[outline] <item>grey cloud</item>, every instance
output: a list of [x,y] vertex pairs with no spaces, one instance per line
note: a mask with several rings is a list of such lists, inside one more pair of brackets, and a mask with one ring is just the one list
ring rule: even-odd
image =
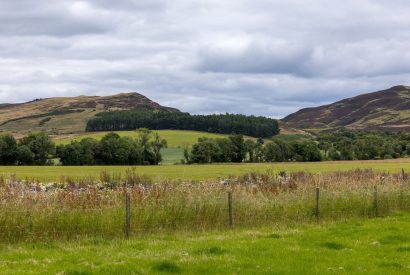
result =
[[244,46],[239,46],[239,49],[233,49],[231,45],[227,46],[222,45],[218,46],[209,45],[200,50],[199,54],[199,63],[197,68],[201,71],[245,73],[268,74],[275,74],[279,73],[301,75],[306,74],[303,68],[304,64],[311,54],[309,49],[296,45],[279,41],[277,43],[261,41],[262,40],[257,38]]
[[92,5],[84,1],[69,1],[57,0],[43,4],[38,1],[28,1],[30,0],[16,1],[5,0],[0,3],[0,34],[15,36],[21,35],[32,36],[40,35],[63,36],[67,36],[87,34],[102,33],[109,31],[112,27],[112,22],[108,22],[103,19],[109,19],[109,13],[97,9]]
[[2,0],[0,6],[0,102],[20,102],[40,97],[59,96],[71,96],[83,94],[102,95],[125,91],[138,91],[161,103],[194,113],[231,112],[281,117],[300,108],[323,104],[361,93],[373,91],[398,84],[409,84],[410,72],[410,38],[408,34],[410,8],[406,1],[366,0],[327,1],[323,0],[240,0],[234,1],[212,0],[202,2],[179,0],[172,1],[158,0],[147,1],[133,0],[110,1],[106,0],[75,1],[71,0],[36,1],[32,0]]

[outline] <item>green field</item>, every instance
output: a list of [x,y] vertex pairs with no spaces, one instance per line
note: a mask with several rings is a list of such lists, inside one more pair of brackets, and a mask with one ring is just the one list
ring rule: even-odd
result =
[[130,240],[116,239],[90,239],[68,242],[27,243],[9,245],[0,245],[0,264],[1,274],[163,274],[171,273],[192,274],[332,274],[336,273],[349,274],[408,274],[410,270],[410,238],[408,234],[410,230],[410,215],[406,215],[368,220],[353,220],[342,222],[284,228],[243,229],[216,233],[180,233],[131,238]]
[[[158,130],[154,132],[159,134],[163,139],[167,140],[168,146],[170,148],[183,148],[187,146],[191,146],[193,143],[197,142],[198,138],[202,137],[215,138],[226,137],[226,135],[195,131],[168,130]],[[78,141],[86,137],[90,137],[99,140],[105,135],[112,132],[94,132],[90,133],[86,133],[81,135],[56,137],[54,140],[56,144],[67,144],[74,140]],[[135,137],[139,136],[137,131],[119,131],[115,133],[117,133],[121,136]]]
[[[221,164],[199,165],[170,165],[148,166],[136,166],[136,173],[151,176],[154,180],[167,179],[198,180],[213,179],[223,177],[236,176],[251,172],[265,172],[269,170],[276,172],[283,171],[303,171],[315,173],[331,172],[336,171],[345,171],[355,169],[373,169],[378,171],[393,172],[400,172],[402,168],[406,171],[410,171],[410,159],[397,159],[395,160],[365,161],[343,161],[304,163],[263,163],[241,164]],[[78,166],[74,167],[66,166],[2,166],[0,169],[0,175],[8,176],[15,174],[18,179],[37,179],[44,182],[59,181],[62,176],[76,179],[88,177],[93,177],[98,179],[102,171],[115,174],[124,173],[131,166]]]

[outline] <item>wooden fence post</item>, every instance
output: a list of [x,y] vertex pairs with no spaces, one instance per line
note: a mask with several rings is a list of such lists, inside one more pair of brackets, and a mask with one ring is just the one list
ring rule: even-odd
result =
[[407,182],[406,181],[406,176],[403,168],[402,167],[401,177],[400,194],[400,208],[403,209],[405,208],[404,196],[404,192],[406,191]]
[[229,217],[229,225],[232,229],[233,227],[233,202],[232,191],[228,191],[228,201]]
[[316,187],[316,209],[315,214],[318,221],[320,217],[320,188],[318,187]]
[[374,187],[374,206],[375,216],[378,217],[379,215],[378,199],[378,189],[376,184]]
[[126,206],[125,204],[126,210],[126,216],[125,231],[126,237],[129,238],[130,236],[131,231],[130,214],[131,203],[130,199],[130,195],[128,191],[129,190],[125,190],[125,198]]

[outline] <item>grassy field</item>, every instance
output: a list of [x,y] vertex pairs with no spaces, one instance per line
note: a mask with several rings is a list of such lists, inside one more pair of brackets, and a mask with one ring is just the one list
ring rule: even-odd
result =
[[[228,135],[217,134],[204,132],[194,131],[167,130],[158,130],[153,132],[157,132],[163,139],[167,140],[169,148],[181,148],[188,147],[197,142],[198,138],[202,137],[215,138],[225,137]],[[74,140],[81,140],[82,138],[89,137],[99,140],[105,135],[111,132],[93,132],[91,133],[85,133],[80,135],[70,136],[63,136],[54,138],[55,144],[67,144]],[[119,131],[115,133],[117,133],[121,136],[137,137],[138,133],[137,131]]]
[[0,268],[2,274],[155,274],[179,273],[184,274],[331,274],[335,273],[352,274],[408,274],[410,270],[410,238],[408,234],[410,230],[410,215],[406,215],[368,220],[351,220],[343,222],[285,228],[273,228],[230,230],[216,233],[179,233],[162,235],[153,235],[142,238],[135,237],[128,240],[106,240],[98,238],[67,242],[27,243],[8,245],[0,245]]
[[[406,171],[410,171],[410,159],[398,159],[394,160],[366,161],[343,161],[304,163],[266,163],[244,164],[222,164],[200,165],[170,165],[148,166],[136,166],[137,173],[151,176],[154,180],[167,179],[200,180],[213,179],[223,177],[236,176],[251,172],[265,172],[269,170],[276,172],[283,171],[302,171],[316,173],[320,173],[338,171],[345,171],[355,169],[373,169],[377,171],[394,172],[399,172],[402,168]],[[131,167],[125,166],[82,166],[78,167],[62,166],[2,166],[0,169],[0,175],[8,177],[14,174],[17,178],[22,179],[26,178],[39,180],[43,182],[59,181],[62,176],[76,179],[90,177],[99,178],[102,171],[117,174],[122,174]]]

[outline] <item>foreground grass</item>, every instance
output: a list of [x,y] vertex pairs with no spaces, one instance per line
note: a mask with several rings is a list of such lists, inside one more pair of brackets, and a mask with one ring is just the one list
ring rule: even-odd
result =
[[[151,177],[156,180],[167,179],[196,180],[201,180],[214,179],[222,177],[236,176],[251,172],[265,172],[270,169],[274,172],[285,171],[290,172],[301,171],[313,173],[323,173],[339,171],[346,171],[354,169],[372,169],[379,171],[394,173],[399,173],[403,168],[406,172],[410,170],[410,159],[397,159],[395,160],[365,161],[340,161],[326,162],[304,163],[270,163],[248,164],[223,164],[201,165],[171,165],[149,166],[137,166],[136,170],[138,174],[143,174]],[[130,168],[129,166],[82,166],[78,167],[62,166],[0,166],[0,175],[7,177],[14,175],[20,179],[33,179],[45,182],[55,182],[61,180],[62,176],[74,179],[88,178],[92,177],[98,179],[102,171],[115,174],[124,174],[126,170]]]
[[0,269],[2,274],[162,274],[170,273],[199,274],[322,274],[343,273],[406,274],[410,273],[410,235],[410,214],[405,215],[367,220],[351,220],[343,222],[319,225],[301,226],[286,229],[268,228],[249,230],[245,229],[210,233],[180,233],[150,236],[142,238],[133,237],[129,240],[117,239],[110,240],[98,239],[91,239],[67,242],[30,243],[10,245],[0,245]]

